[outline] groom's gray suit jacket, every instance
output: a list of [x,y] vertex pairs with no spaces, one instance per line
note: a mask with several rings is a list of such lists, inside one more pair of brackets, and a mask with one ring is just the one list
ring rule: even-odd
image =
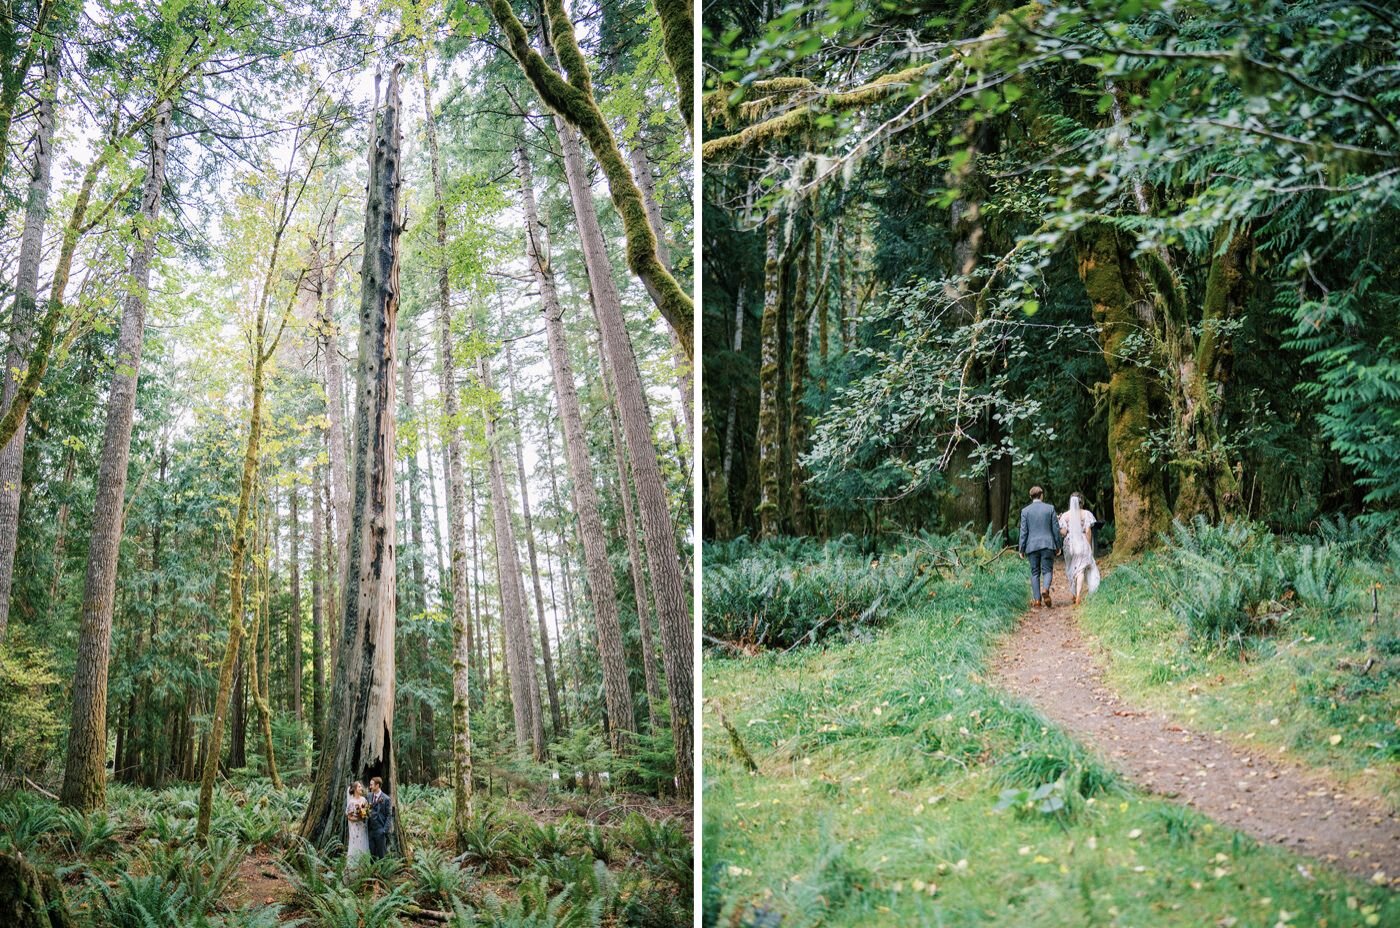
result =
[[1061,549],[1061,538],[1056,509],[1042,500],[1035,500],[1021,510],[1020,519],[1018,552],[1022,554],[1045,549],[1056,550]]

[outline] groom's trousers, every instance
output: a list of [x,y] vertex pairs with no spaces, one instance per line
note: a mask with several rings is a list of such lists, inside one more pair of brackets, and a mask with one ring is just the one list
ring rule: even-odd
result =
[[1050,590],[1052,584],[1055,555],[1054,549],[1048,548],[1027,552],[1027,558],[1030,569],[1032,599],[1040,600],[1044,591]]

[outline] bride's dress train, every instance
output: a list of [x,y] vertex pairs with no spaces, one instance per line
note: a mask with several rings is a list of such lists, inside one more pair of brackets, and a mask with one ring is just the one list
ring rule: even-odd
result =
[[1097,590],[1100,580],[1100,573],[1094,558],[1089,532],[1094,522],[1092,514],[1081,508],[1079,499],[1072,496],[1070,509],[1062,518],[1062,527],[1064,531],[1064,552],[1067,576],[1071,593],[1077,601]]

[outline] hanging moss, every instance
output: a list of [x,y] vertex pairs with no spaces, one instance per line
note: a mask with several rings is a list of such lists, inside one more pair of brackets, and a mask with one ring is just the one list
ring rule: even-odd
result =
[[[826,93],[809,103],[802,103],[790,111],[749,126],[734,134],[706,141],[702,147],[702,156],[707,162],[736,156],[744,150],[795,137],[818,128],[816,117],[870,106],[898,97],[910,86],[927,78],[939,62],[916,65],[881,77],[848,91]],[[1028,3],[997,16],[977,41],[956,52],[957,59],[940,81],[940,87],[953,92],[983,69],[997,67],[993,53],[999,41],[1016,35],[1022,21],[1032,22],[1044,11],[1039,3]],[[707,120],[733,125],[735,121],[758,117],[774,108],[777,96],[816,90],[815,84],[804,78],[776,78],[754,83],[749,95],[766,98],[747,105],[736,106],[730,103],[733,87],[718,89],[705,97],[704,107]],[[834,125],[828,131],[837,132]]]
[[528,34],[507,0],[490,0],[489,6],[506,39],[510,52],[543,102],[583,134],[608,181],[614,206],[623,221],[628,265],[645,286],[655,305],[676,335],[688,359],[693,357],[693,303],[658,257],[655,237],[646,214],[644,201],[609,126],[593,96],[588,68],[575,38],[572,23],[559,0],[546,0],[546,10],[549,22],[549,36],[567,80],[560,76],[530,44]]

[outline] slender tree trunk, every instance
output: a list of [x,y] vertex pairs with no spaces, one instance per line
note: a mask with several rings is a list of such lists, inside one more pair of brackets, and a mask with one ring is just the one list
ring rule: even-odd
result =
[[290,577],[291,613],[289,619],[289,667],[290,707],[298,723],[304,722],[303,701],[303,642],[300,561],[301,529],[299,506],[300,487],[294,482],[289,489],[290,549],[288,556]]
[[672,712],[678,791],[688,797],[692,783],[692,628],[688,587],[680,562],[678,549],[639,372],[591,196],[577,139],[569,128],[557,122],[567,179],[580,231],[581,243],[601,332],[605,363],[611,368],[621,422],[636,485],[639,513],[661,630],[662,648]]
[[323,545],[324,517],[322,503],[322,482],[324,478],[322,468],[318,465],[314,470],[311,488],[312,504],[311,522],[312,558],[312,627],[313,632],[312,653],[313,670],[312,707],[313,753],[318,761],[323,743],[325,719],[325,670],[324,579],[325,567]]
[[159,106],[153,123],[148,172],[144,184],[117,345],[117,362],[111,382],[91,534],[73,686],[73,705],[66,766],[61,796],[65,804],[86,812],[105,805],[106,715],[108,669],[117,560],[123,520],[127,468],[144,329],[150,267],[156,251],[161,196],[164,183],[172,104],[167,100]]
[[[417,416],[414,389],[411,326],[405,326],[403,333],[403,342],[400,367],[403,393],[403,408],[412,428],[415,440],[409,449],[406,463],[409,519],[409,530],[412,543],[412,573],[414,588],[411,600],[411,610],[414,615],[422,615],[427,610],[424,531],[420,488],[421,478],[418,464],[419,444],[424,433]],[[423,698],[419,703],[420,773],[429,784],[437,778],[433,747],[435,739],[433,706],[429,700]],[[421,645],[426,659],[431,662],[430,640],[426,632],[422,636]]]
[[543,597],[536,548],[534,526],[529,499],[528,484],[524,467],[523,440],[519,410],[519,395],[517,390],[511,344],[507,341],[505,350],[508,385],[511,395],[511,410],[512,426],[515,433],[514,450],[521,497],[527,553],[534,592],[538,627],[541,641],[541,653],[552,725],[556,737],[562,735],[563,728],[557,686],[548,630],[545,617]]
[[[537,680],[535,676],[532,640],[525,617],[525,596],[511,515],[511,505],[505,482],[496,412],[494,408],[486,411],[484,418],[493,517],[510,689],[516,727],[517,746],[523,750],[528,746],[535,761],[542,762],[546,756]],[[482,384],[489,396],[495,389],[489,362],[483,357],[478,362]]]
[[[45,55],[43,84],[35,117],[34,150],[15,283],[16,293],[12,310],[11,339],[0,389],[0,407],[9,408],[14,402],[19,386],[19,375],[31,348],[38,278],[48,207],[59,73],[59,55],[54,51]],[[4,639],[7,630],[18,530],[26,425],[26,419],[21,416],[14,435],[0,450],[0,640]]]
[[[451,295],[447,254],[447,227],[442,172],[426,54],[420,68],[423,84],[426,131],[428,139],[434,192],[435,231],[439,250],[437,326],[439,389],[443,406],[444,468],[448,513],[448,547],[453,644],[453,756],[454,830],[461,851],[463,837],[472,820],[472,766],[470,724],[470,657],[473,642],[464,532],[465,496],[463,470],[463,452],[455,364],[451,331]],[[475,511],[473,502],[473,539],[475,543]]]
[[66,540],[71,508],[68,498],[72,490],[76,461],[75,449],[70,445],[65,450],[65,461],[62,482],[62,496],[63,502],[59,505],[56,517],[55,537],[52,552],[53,570],[47,599],[48,607],[51,611],[59,608],[59,592],[66,559]]
[[782,253],[780,249],[781,221],[776,210],[765,223],[766,238],[764,282],[764,307],[761,327],[760,398],[757,442],[759,454],[760,503],[758,510],[761,537],[770,538],[782,532],[781,482],[783,477],[781,464],[783,444],[780,389],[782,373],[781,337],[784,322],[781,280]]
[[[789,489],[789,510],[794,535],[810,535],[811,527],[805,504],[804,482],[805,474],[799,458],[806,445],[806,423],[803,413],[803,400],[809,364],[810,330],[812,307],[809,301],[810,267],[811,248],[804,248],[797,275],[793,304],[790,350],[789,354],[788,443],[790,450]],[[815,247],[820,247],[819,229],[815,234]]]
[[[270,636],[270,615],[268,607],[269,571],[265,556],[262,567],[254,559],[253,576],[253,627],[250,638],[249,682],[262,733],[266,768],[275,789],[282,790],[282,783],[278,772],[272,735],[269,695],[269,681],[270,659],[268,643]],[[258,543],[259,536],[268,533],[269,517],[265,513],[260,520],[255,514],[253,530],[255,539],[254,548],[267,552],[265,537],[262,543]],[[269,508],[268,501],[264,499],[261,508]],[[262,532],[259,531],[258,522],[262,522]],[[259,660],[259,650],[263,654]]]
[[[556,540],[558,547],[558,559],[563,576],[564,588],[563,604],[564,618],[563,626],[565,630],[573,630],[574,624],[572,616],[573,596],[568,564],[568,557],[563,500],[558,485],[552,441],[554,432],[548,428],[545,432],[546,444],[546,463],[550,481],[552,502],[556,511],[560,516],[556,523]],[[578,637],[575,633],[574,689],[576,694],[580,694],[582,687],[580,669]],[[564,635],[559,636],[561,669],[565,664]],[[561,678],[567,677],[561,670]]]
[[[612,567],[607,557],[606,538],[589,450],[565,337],[561,307],[557,295],[553,271],[539,219],[534,193],[532,168],[523,146],[517,148],[516,160],[521,179],[526,226],[527,258],[541,293],[541,308],[545,323],[554,387],[564,431],[564,444],[570,472],[574,506],[583,543],[589,588],[594,607],[611,745],[616,753],[628,752],[631,732],[635,731],[632,696],[627,673]],[[556,124],[572,137],[572,130],[556,119]]]
[[246,740],[247,726],[246,708],[247,700],[245,685],[246,671],[242,651],[236,656],[233,674],[234,682],[229,713],[230,743],[227,769],[238,769],[247,766]]
[[[379,776],[390,795],[398,788],[393,732],[395,693],[395,534],[393,461],[395,441],[395,336],[399,294],[399,239],[403,227],[400,205],[400,118],[399,67],[390,71],[384,102],[374,114],[361,276],[362,286],[354,426],[354,474],[350,550],[354,576],[345,591],[331,717],[326,752],[315,780],[300,834],[320,846],[345,832],[343,809],[347,783]],[[404,851],[401,816],[395,815],[389,839],[391,853]]]
[[331,491],[335,521],[334,550],[337,560],[337,576],[331,590],[343,590],[348,582],[349,551],[347,542],[351,515],[351,502],[349,485],[347,443],[344,421],[346,375],[340,347],[339,329],[335,319],[335,302],[336,272],[335,243],[330,241],[328,255],[329,274],[324,277],[324,289],[317,319],[317,337],[323,360],[323,385],[327,400],[327,409]]
[[446,601],[446,591],[450,589],[450,579],[448,575],[448,565],[444,555],[440,522],[441,514],[436,487],[436,478],[434,468],[435,449],[432,441],[433,429],[426,424],[421,431],[427,484],[429,493],[428,516],[427,522],[432,528],[434,560],[438,600],[440,604]]
[[633,477],[624,452],[622,435],[612,387],[604,364],[604,385],[611,429],[615,463],[619,476],[619,495],[623,503],[625,535],[643,658],[644,680],[647,702],[649,731],[655,733],[658,728],[657,707],[662,700],[651,632],[651,604],[638,540],[633,500]]

